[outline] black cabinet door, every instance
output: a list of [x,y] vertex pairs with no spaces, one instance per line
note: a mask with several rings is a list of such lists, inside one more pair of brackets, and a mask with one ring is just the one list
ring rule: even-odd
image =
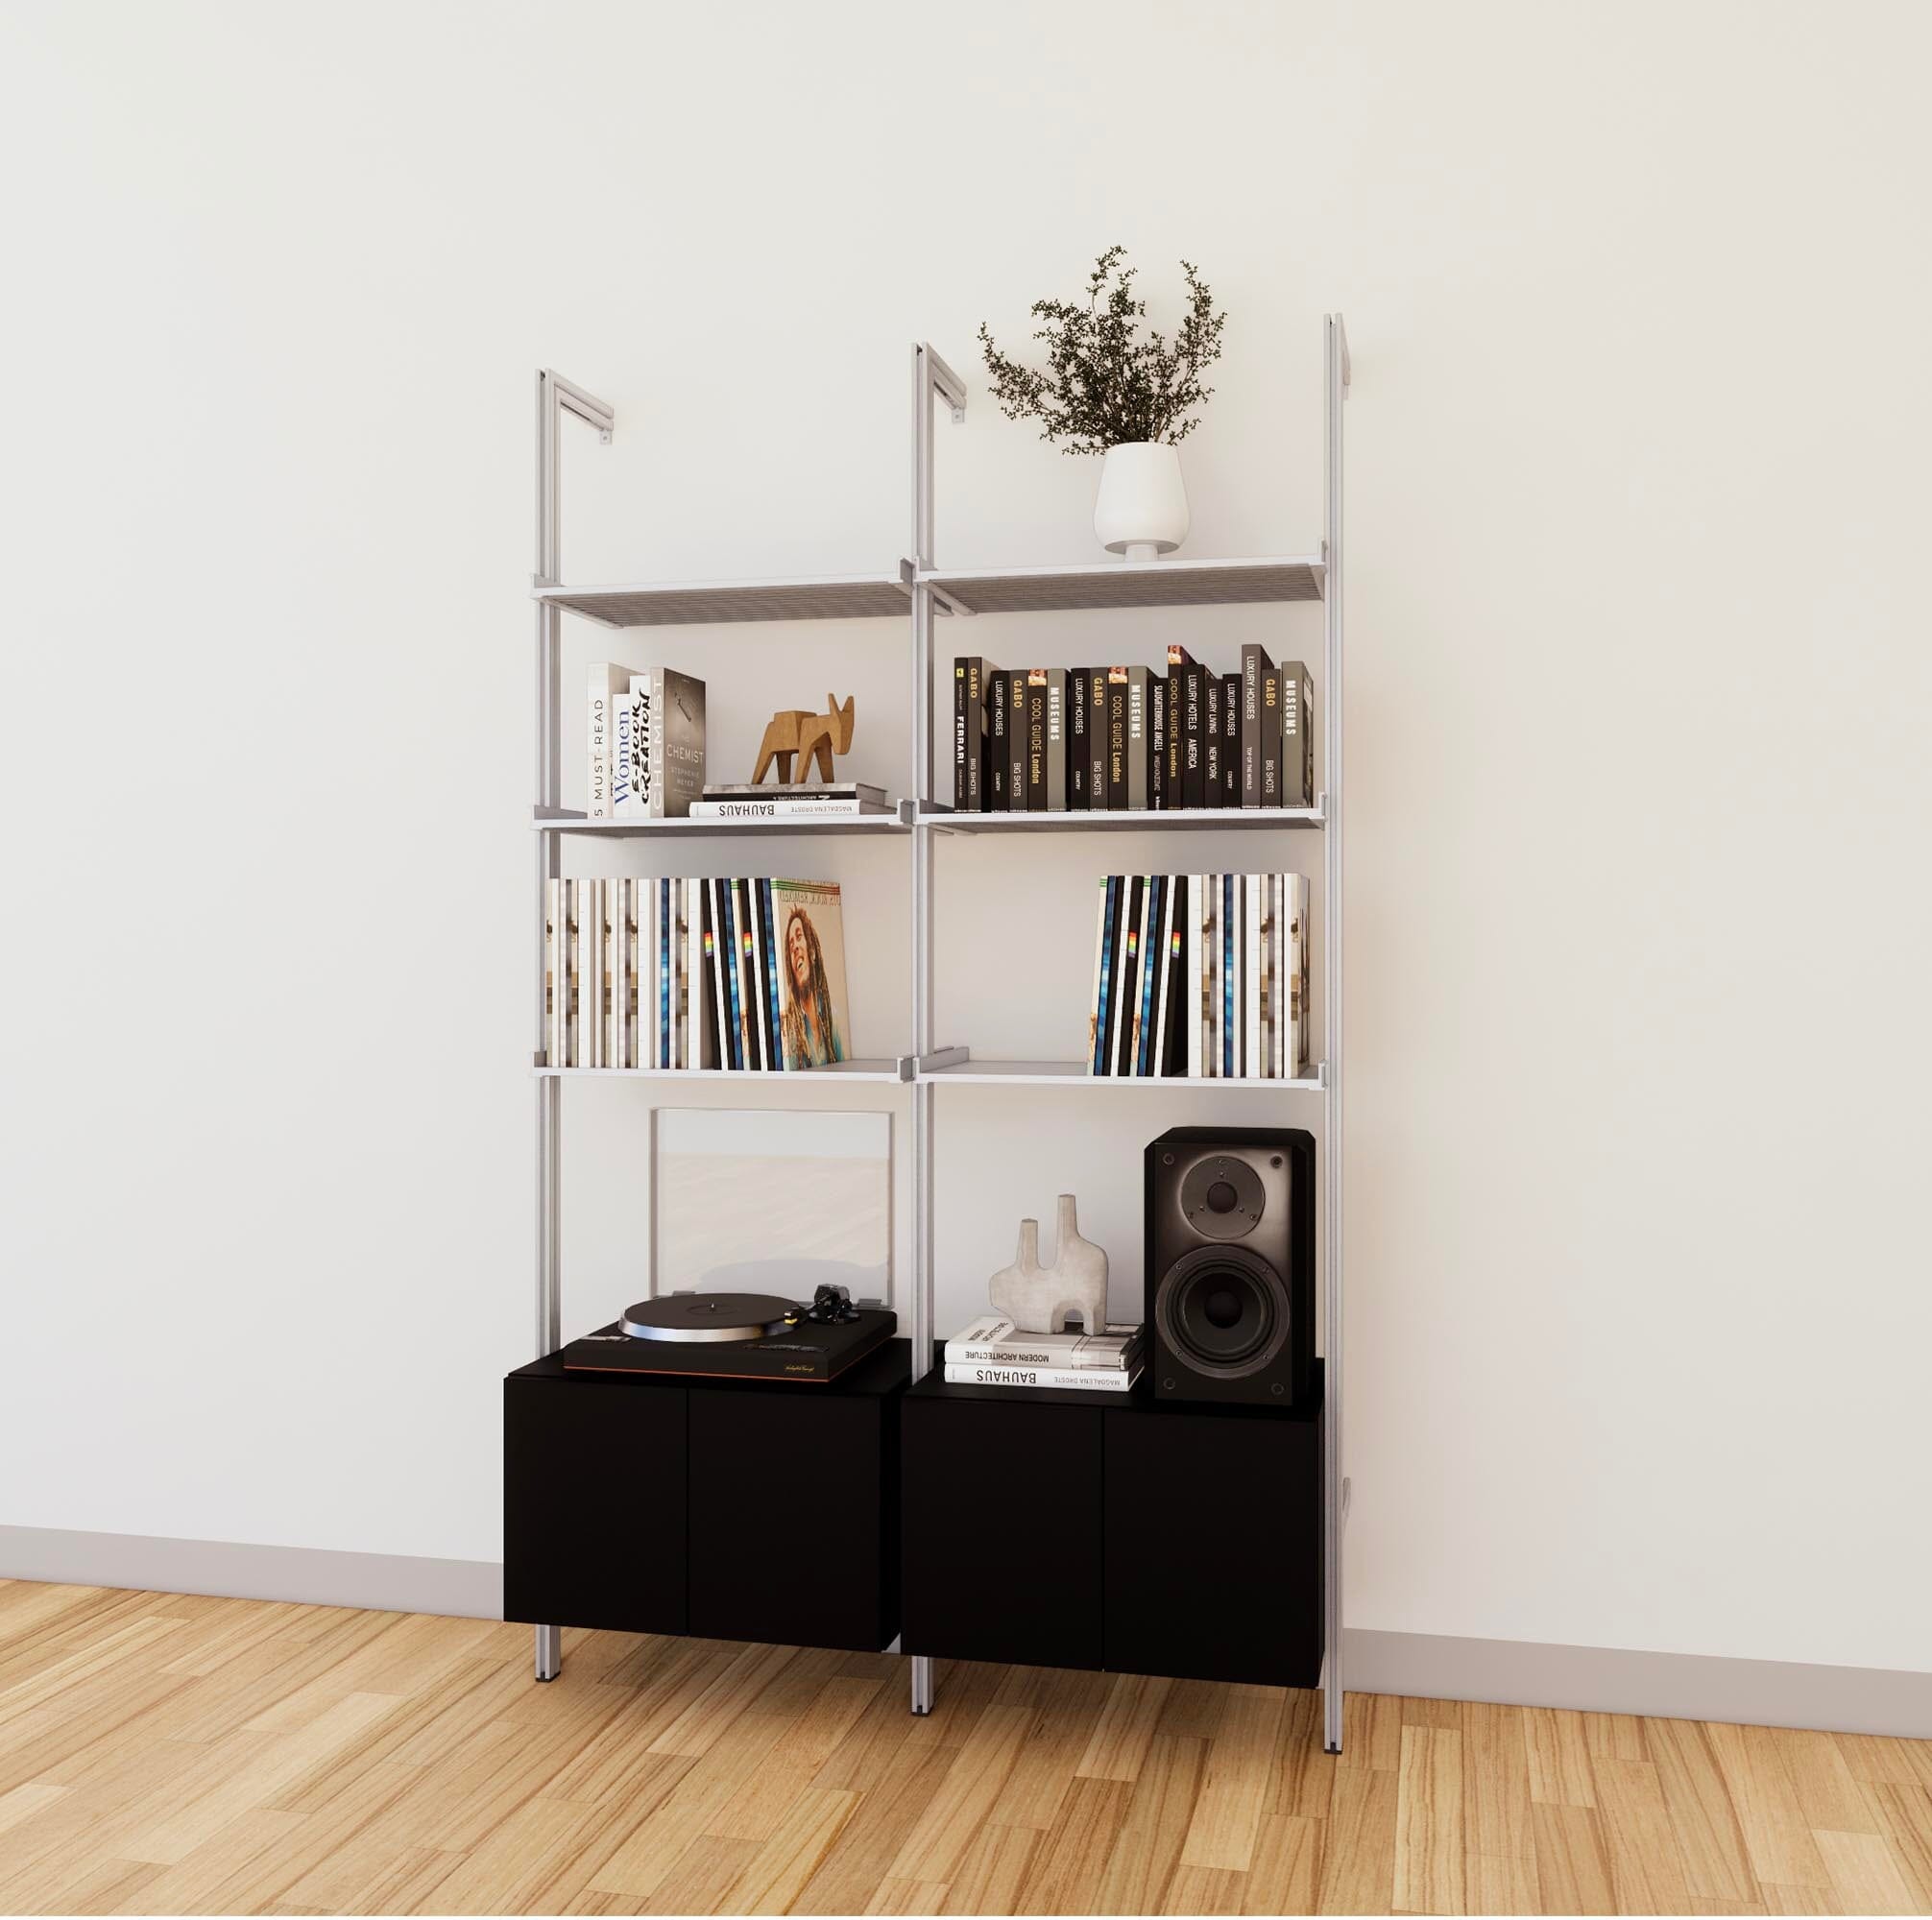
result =
[[613,1381],[512,1378],[505,1381],[505,1619],[669,1635],[686,1633],[687,1394],[680,1388]]
[[906,1652],[991,1662],[1094,1668],[1102,1665],[1101,1415],[1099,1409],[912,1397],[902,1403],[904,1498],[904,1647]]
[[760,1392],[693,1388],[689,1392],[689,1631],[699,1636],[877,1651],[898,1634],[892,1577],[897,1541],[881,1538],[891,1509],[887,1477],[892,1465],[885,1429],[894,1402],[876,1396],[832,1397],[814,1385],[795,1384]]
[[1107,1413],[1105,1448],[1106,1595],[1105,1664],[1110,1669],[1209,1679],[1313,1687],[1319,1673],[1322,1620],[1319,1421],[1182,1413],[1164,1407]]

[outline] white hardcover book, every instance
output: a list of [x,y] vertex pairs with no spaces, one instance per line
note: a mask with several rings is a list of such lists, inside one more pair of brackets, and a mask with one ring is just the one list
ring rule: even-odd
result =
[[1127,1393],[1142,1375],[1140,1366],[1124,1371],[1095,1368],[1064,1369],[949,1362],[944,1367],[945,1380],[950,1383],[1123,1394]]
[[1206,1052],[1206,1078],[1222,1078],[1223,1064],[1221,1046],[1224,956],[1222,938],[1223,894],[1220,875],[1210,875],[1206,876],[1209,899],[1205,929],[1209,947],[1207,969],[1208,991],[1204,1023],[1204,1045]]
[[662,1066],[655,1041],[653,1010],[655,1000],[656,879],[639,876],[627,883],[631,894],[631,909],[636,931],[632,975],[634,1012],[632,1021],[631,1040],[636,1065],[640,1068],[656,1068]]
[[628,692],[630,668],[611,662],[592,662],[589,671],[589,739],[587,816],[595,819],[614,817],[615,703]]
[[1299,1077],[1308,1068],[1311,1058],[1309,912],[1309,883],[1306,876],[1294,875],[1287,877],[1292,881],[1291,948],[1288,988],[1290,1006],[1291,1028],[1287,1057],[1288,1077]]
[[1262,1079],[1262,874],[1245,872],[1241,878],[1241,907],[1243,911],[1243,944],[1241,948],[1241,989],[1244,1005],[1241,1021],[1241,1052],[1243,1056],[1243,1072],[1252,1080]]
[[1264,876],[1268,896],[1264,933],[1265,947],[1263,1038],[1267,1077],[1280,1079],[1280,1040],[1281,940],[1284,927],[1281,907],[1281,875]]
[[679,882],[684,894],[683,927],[684,942],[683,973],[683,996],[686,1010],[682,1035],[683,1046],[678,1065],[688,1069],[703,1066],[706,1025],[702,962],[702,923],[699,900],[699,881],[688,877]]
[[549,877],[544,886],[544,1065],[554,1068],[565,1065],[560,1010],[564,1004],[559,971],[559,960],[562,948],[563,880]]
[[1200,1078],[1202,1069],[1202,1052],[1200,1023],[1202,938],[1201,933],[1201,876],[1192,875],[1187,877],[1187,949],[1186,996],[1183,1010],[1187,1038],[1186,1073],[1190,1078]]
[[611,707],[611,811],[614,818],[632,818],[639,812],[634,791],[637,769],[636,737],[636,705],[627,682],[625,688],[613,696]]
[[949,1363],[1014,1365],[1089,1371],[1124,1372],[1137,1367],[1145,1331],[1138,1325],[1110,1323],[1101,1333],[1020,1332],[1009,1318],[988,1313],[972,1322],[945,1343],[943,1358]]
[[627,947],[630,881],[617,877],[607,882],[606,931],[607,967],[611,984],[606,1064],[617,1069],[630,1066],[627,1050],[630,1030],[627,1018],[630,990],[629,978],[631,959]]
[[580,1003],[583,1031],[583,1066],[601,1068],[608,1064],[604,1051],[604,1013],[607,988],[603,965],[603,901],[606,889],[603,879],[588,879],[581,883],[585,897],[580,918],[582,939]]
[[639,817],[649,817],[653,811],[650,803],[654,770],[657,759],[657,732],[652,672],[644,671],[631,675],[627,692],[631,717],[632,742],[631,775],[625,805],[627,810]]
[[563,1000],[560,1015],[565,1067],[575,1068],[581,1065],[580,1048],[578,939],[577,922],[581,904],[581,885],[576,879],[565,879],[562,883],[563,914],[561,924],[560,973]]
[[[1124,876],[1130,893],[1123,920],[1122,948],[1132,954],[1132,967],[1117,971],[1115,992],[1122,996],[1111,1071],[1117,1077],[1131,1077],[1134,1072],[1134,1041],[1138,1021],[1140,966],[1145,948],[1145,914],[1147,891],[1144,876]],[[1133,894],[1135,880],[1139,880],[1139,898]]]

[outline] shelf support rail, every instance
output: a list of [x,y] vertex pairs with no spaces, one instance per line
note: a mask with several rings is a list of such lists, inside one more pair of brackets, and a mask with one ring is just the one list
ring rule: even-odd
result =
[[[935,589],[919,576],[934,567],[933,399],[945,400],[954,422],[964,421],[966,385],[929,343],[917,342],[912,348],[912,564],[911,588],[914,792],[922,809],[933,800],[932,639]],[[911,1380],[916,1382],[930,1367],[934,1341],[933,1198],[933,1086],[923,1079],[912,1087],[913,1284],[910,1306]],[[912,836],[913,925],[911,1000],[914,1054],[923,1061],[935,1051],[932,957],[931,835],[916,832]],[[933,1697],[931,1660],[916,1654],[910,1660],[910,1711],[917,1716],[930,1713]]]
[[[560,584],[560,428],[566,412],[595,427],[603,443],[612,440],[616,415],[610,406],[546,368],[537,373],[536,575],[539,585]],[[557,1350],[561,1342],[560,1122],[561,1077],[537,1076],[536,1356],[541,1358]],[[536,602],[536,680],[535,805],[540,815],[561,812],[560,609],[542,600]],[[534,1047],[542,1059],[546,1041],[543,926],[548,880],[561,876],[561,834],[537,833],[534,935]],[[534,1668],[538,1681],[553,1680],[561,1670],[561,1628],[553,1623],[535,1626]]]
[[1324,606],[1325,915],[1323,975],[1325,1020],[1324,1262],[1323,1546],[1325,1659],[1322,1679],[1325,1750],[1339,1754],[1342,1744],[1344,1684],[1342,1657],[1342,1549],[1345,1491],[1341,1458],[1343,1223],[1342,1210],[1343,1092],[1342,966],[1344,780],[1342,777],[1343,725],[1342,410],[1350,385],[1351,367],[1343,320],[1339,311],[1326,317],[1326,520]]

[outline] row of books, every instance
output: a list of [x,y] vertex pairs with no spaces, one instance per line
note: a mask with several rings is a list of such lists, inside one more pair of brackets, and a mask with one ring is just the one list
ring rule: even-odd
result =
[[684,817],[703,794],[705,780],[706,683],[670,668],[634,669],[616,662],[592,663],[589,678],[589,773],[587,816],[594,820]]
[[1038,1389],[1126,1393],[1140,1377],[1146,1356],[1141,1326],[1109,1325],[1099,1334],[1020,1332],[1010,1319],[993,1313],[977,1318],[944,1345],[944,1375],[948,1382]]
[[1298,874],[1115,876],[1101,880],[1087,1043],[1088,1070],[1099,1077],[1297,1078],[1310,1065],[1308,880]]
[[1141,666],[1002,669],[978,656],[954,660],[954,810],[973,812],[1272,807],[1314,804],[1312,680],[1301,661],[1273,662],[1260,645],[1244,645],[1239,673],[1217,674],[1195,660],[1183,645],[1169,645],[1165,669]]
[[800,1071],[847,1059],[849,1027],[840,894],[835,883],[773,878],[615,877],[550,879],[545,886],[545,1064],[556,1068]]

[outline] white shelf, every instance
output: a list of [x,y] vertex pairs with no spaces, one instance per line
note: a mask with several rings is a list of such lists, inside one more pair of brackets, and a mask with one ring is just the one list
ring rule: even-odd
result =
[[950,600],[959,612],[983,614],[1058,611],[1318,601],[1322,596],[1326,565],[1319,555],[1244,559],[1134,562],[1107,561],[1072,565],[1019,568],[921,570],[915,578],[934,588],[942,606]]
[[880,814],[733,820],[688,818],[591,820],[577,813],[539,814],[532,823],[537,831],[625,840],[662,836],[689,838],[805,835],[895,834],[909,831],[912,815],[909,803],[901,802],[894,812]]
[[1023,812],[956,812],[941,809],[923,809],[914,817],[919,827],[944,833],[1113,832],[1149,830],[1270,830],[1320,828],[1325,823],[1325,796],[1312,808],[1205,808],[1164,810]]
[[651,1079],[679,1081],[751,1082],[785,1083],[798,1085],[826,1080],[855,1081],[868,1083],[903,1084],[912,1078],[909,1061],[903,1069],[899,1059],[856,1059],[816,1068],[794,1070],[700,1068],[696,1069],[559,1068],[538,1065],[533,1070],[538,1078]]
[[820,619],[908,618],[910,590],[898,571],[887,573],[723,581],[576,587],[538,585],[532,597],[612,627],[787,621]]
[[1294,1091],[1322,1092],[1327,1084],[1322,1066],[1313,1065],[1304,1076],[1287,1080],[1267,1078],[1121,1077],[1093,1075],[1085,1061],[983,1061],[973,1058],[955,1067],[930,1068],[918,1075],[920,1081],[943,1084],[1021,1085],[1151,1091],[1220,1091],[1248,1089],[1278,1093]]

